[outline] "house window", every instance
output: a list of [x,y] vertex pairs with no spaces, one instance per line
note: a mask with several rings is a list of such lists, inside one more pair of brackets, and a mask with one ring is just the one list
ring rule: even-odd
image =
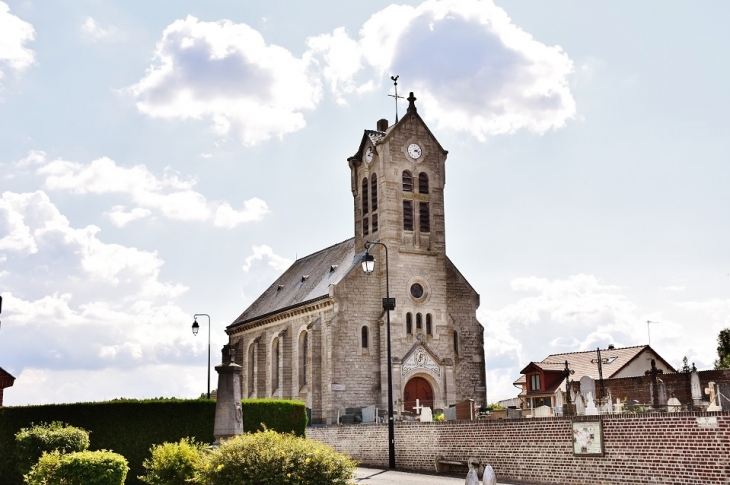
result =
[[371,178],[371,208],[374,213],[378,207],[378,203],[377,180],[377,175],[373,174]]
[[419,228],[422,233],[430,233],[430,217],[429,202],[419,202]]
[[305,330],[300,336],[299,369],[299,376],[300,388],[308,383],[307,378],[308,345],[308,334]]
[[271,383],[271,388],[272,396],[279,386],[279,365],[280,355],[279,342],[279,338],[275,338],[272,344],[272,352],[271,375],[272,376]]
[[408,334],[412,334],[412,315],[411,313],[407,313],[406,316],[406,333]]
[[368,213],[368,205],[369,207],[368,198],[368,182],[367,178],[364,178],[362,182],[362,207],[363,215]]
[[429,182],[427,173],[421,172],[418,177],[419,187],[419,193],[422,194],[428,194],[429,192]]
[[413,231],[413,202],[410,200],[403,200],[403,229],[407,231]]
[[255,373],[254,364],[254,360],[255,344],[251,343],[248,348],[247,365],[247,372],[248,396],[254,396],[254,379]]
[[453,341],[454,353],[457,357],[459,354],[459,344],[458,333],[455,329],[453,332]]
[[404,171],[402,175],[402,187],[404,192],[413,192],[413,179],[412,174],[408,171]]
[[367,326],[363,326],[361,330],[361,335],[362,347],[363,351],[368,349],[368,336],[369,338],[368,332],[368,328]]
[[369,221],[367,216],[364,216],[362,222],[362,227],[363,235],[368,235],[369,233],[369,228],[368,221]]
[[426,317],[426,334],[428,335],[432,335],[432,318],[431,314],[427,314]]
[[530,377],[530,390],[537,391],[537,390],[541,390],[541,387],[540,374],[531,374]]
[[378,216],[377,214],[373,214],[371,217],[372,221],[372,232],[374,233],[378,231]]
[[422,328],[422,317],[421,313],[418,313],[416,316],[416,327],[417,331],[421,330]]

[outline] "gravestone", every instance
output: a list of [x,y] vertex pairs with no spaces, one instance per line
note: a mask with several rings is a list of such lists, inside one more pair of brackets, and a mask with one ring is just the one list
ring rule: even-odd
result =
[[587,404],[585,408],[584,414],[587,415],[598,415],[599,413],[598,409],[596,407],[594,402],[592,393],[588,391],[587,398]]
[[471,468],[468,472],[467,477],[466,475],[465,485],[479,485],[479,479],[477,474],[475,470]]
[[601,412],[604,413],[613,413],[614,411],[612,396],[610,389],[607,391],[606,398],[606,403],[602,406],[601,407]]
[[362,423],[372,423],[376,421],[376,405],[364,407],[362,409]]
[[730,411],[730,384],[726,383],[717,383],[718,393],[718,397],[719,403],[723,411]]
[[615,404],[614,409],[616,413],[620,413],[624,412],[624,406],[620,399],[617,396]]
[[456,420],[471,420],[475,419],[476,414],[475,405],[475,401],[471,399],[466,400],[456,404]]
[[215,367],[218,377],[218,388],[215,412],[214,427],[214,435],[215,439],[213,446],[219,446],[222,439],[226,439],[243,433],[240,379],[241,366],[233,362],[235,350],[232,345],[224,345],[222,351],[222,363]]
[[673,396],[667,402],[667,411],[670,412],[679,412],[681,409],[681,403],[677,398]]
[[721,411],[722,407],[717,403],[717,390],[714,382],[709,382],[708,386],[705,390],[705,392],[709,397],[710,404],[706,410],[709,411]]
[[596,395],[596,391],[595,380],[588,376],[583,376],[580,380],[580,392],[584,398],[588,398],[587,397],[590,392],[594,396]]
[[456,410],[455,406],[450,406],[444,410],[445,419],[448,421],[455,421],[456,419]]
[[551,407],[545,405],[537,407],[533,411],[533,417],[552,417],[552,411]]
[[575,405],[576,415],[584,415],[585,413],[585,403],[583,397],[580,393],[577,393],[574,400]]
[[562,416],[563,414],[563,407],[564,405],[563,392],[559,389],[558,388],[554,394],[555,398],[555,403],[554,412],[555,416]]
[[487,465],[484,470],[482,478],[483,480],[483,485],[498,485],[496,475],[491,465]]
[[420,417],[420,421],[423,422],[429,422],[433,421],[432,411],[430,407],[423,407],[421,411]]
[[703,399],[703,393],[701,385],[699,376],[697,371],[693,371],[690,378],[691,384],[691,393],[694,406],[701,406]]

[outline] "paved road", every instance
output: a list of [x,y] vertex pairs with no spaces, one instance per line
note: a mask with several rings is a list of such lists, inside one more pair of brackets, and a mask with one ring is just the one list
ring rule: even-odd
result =
[[[465,481],[465,476],[461,478],[448,477],[437,475],[415,473],[359,467],[355,473],[355,478],[354,482],[359,485],[464,485]],[[499,485],[510,485],[506,482],[500,482]]]

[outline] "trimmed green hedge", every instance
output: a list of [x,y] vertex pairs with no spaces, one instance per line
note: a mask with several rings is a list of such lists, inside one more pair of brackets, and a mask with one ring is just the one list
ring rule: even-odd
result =
[[[169,442],[176,442],[186,437],[205,443],[212,443],[215,411],[215,401],[211,400],[119,400],[95,403],[83,403],[0,408],[0,485],[22,485],[22,477],[17,470],[15,448],[15,434],[22,428],[28,427],[35,423],[59,421],[90,431],[90,450],[110,450],[128,459],[130,470],[125,483],[132,485],[142,484],[137,478],[145,472],[142,466],[144,459],[150,457],[151,446]],[[242,400],[243,408],[244,430],[250,432],[263,429],[262,422],[267,429],[304,436],[307,422],[305,404],[299,401],[277,400],[247,400]]]
[[307,425],[307,417],[305,404],[301,401],[277,399],[243,399],[242,404],[242,410],[244,431],[249,432],[263,431],[264,428],[282,433],[293,433],[298,436],[305,436],[305,429]]

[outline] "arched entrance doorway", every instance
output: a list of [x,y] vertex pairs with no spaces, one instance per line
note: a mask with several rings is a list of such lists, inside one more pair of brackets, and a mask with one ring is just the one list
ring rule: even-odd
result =
[[429,382],[425,379],[421,377],[412,377],[407,383],[404,390],[404,398],[403,403],[405,412],[415,412],[416,401],[417,399],[420,406],[429,407],[433,410],[434,398],[433,390]]

